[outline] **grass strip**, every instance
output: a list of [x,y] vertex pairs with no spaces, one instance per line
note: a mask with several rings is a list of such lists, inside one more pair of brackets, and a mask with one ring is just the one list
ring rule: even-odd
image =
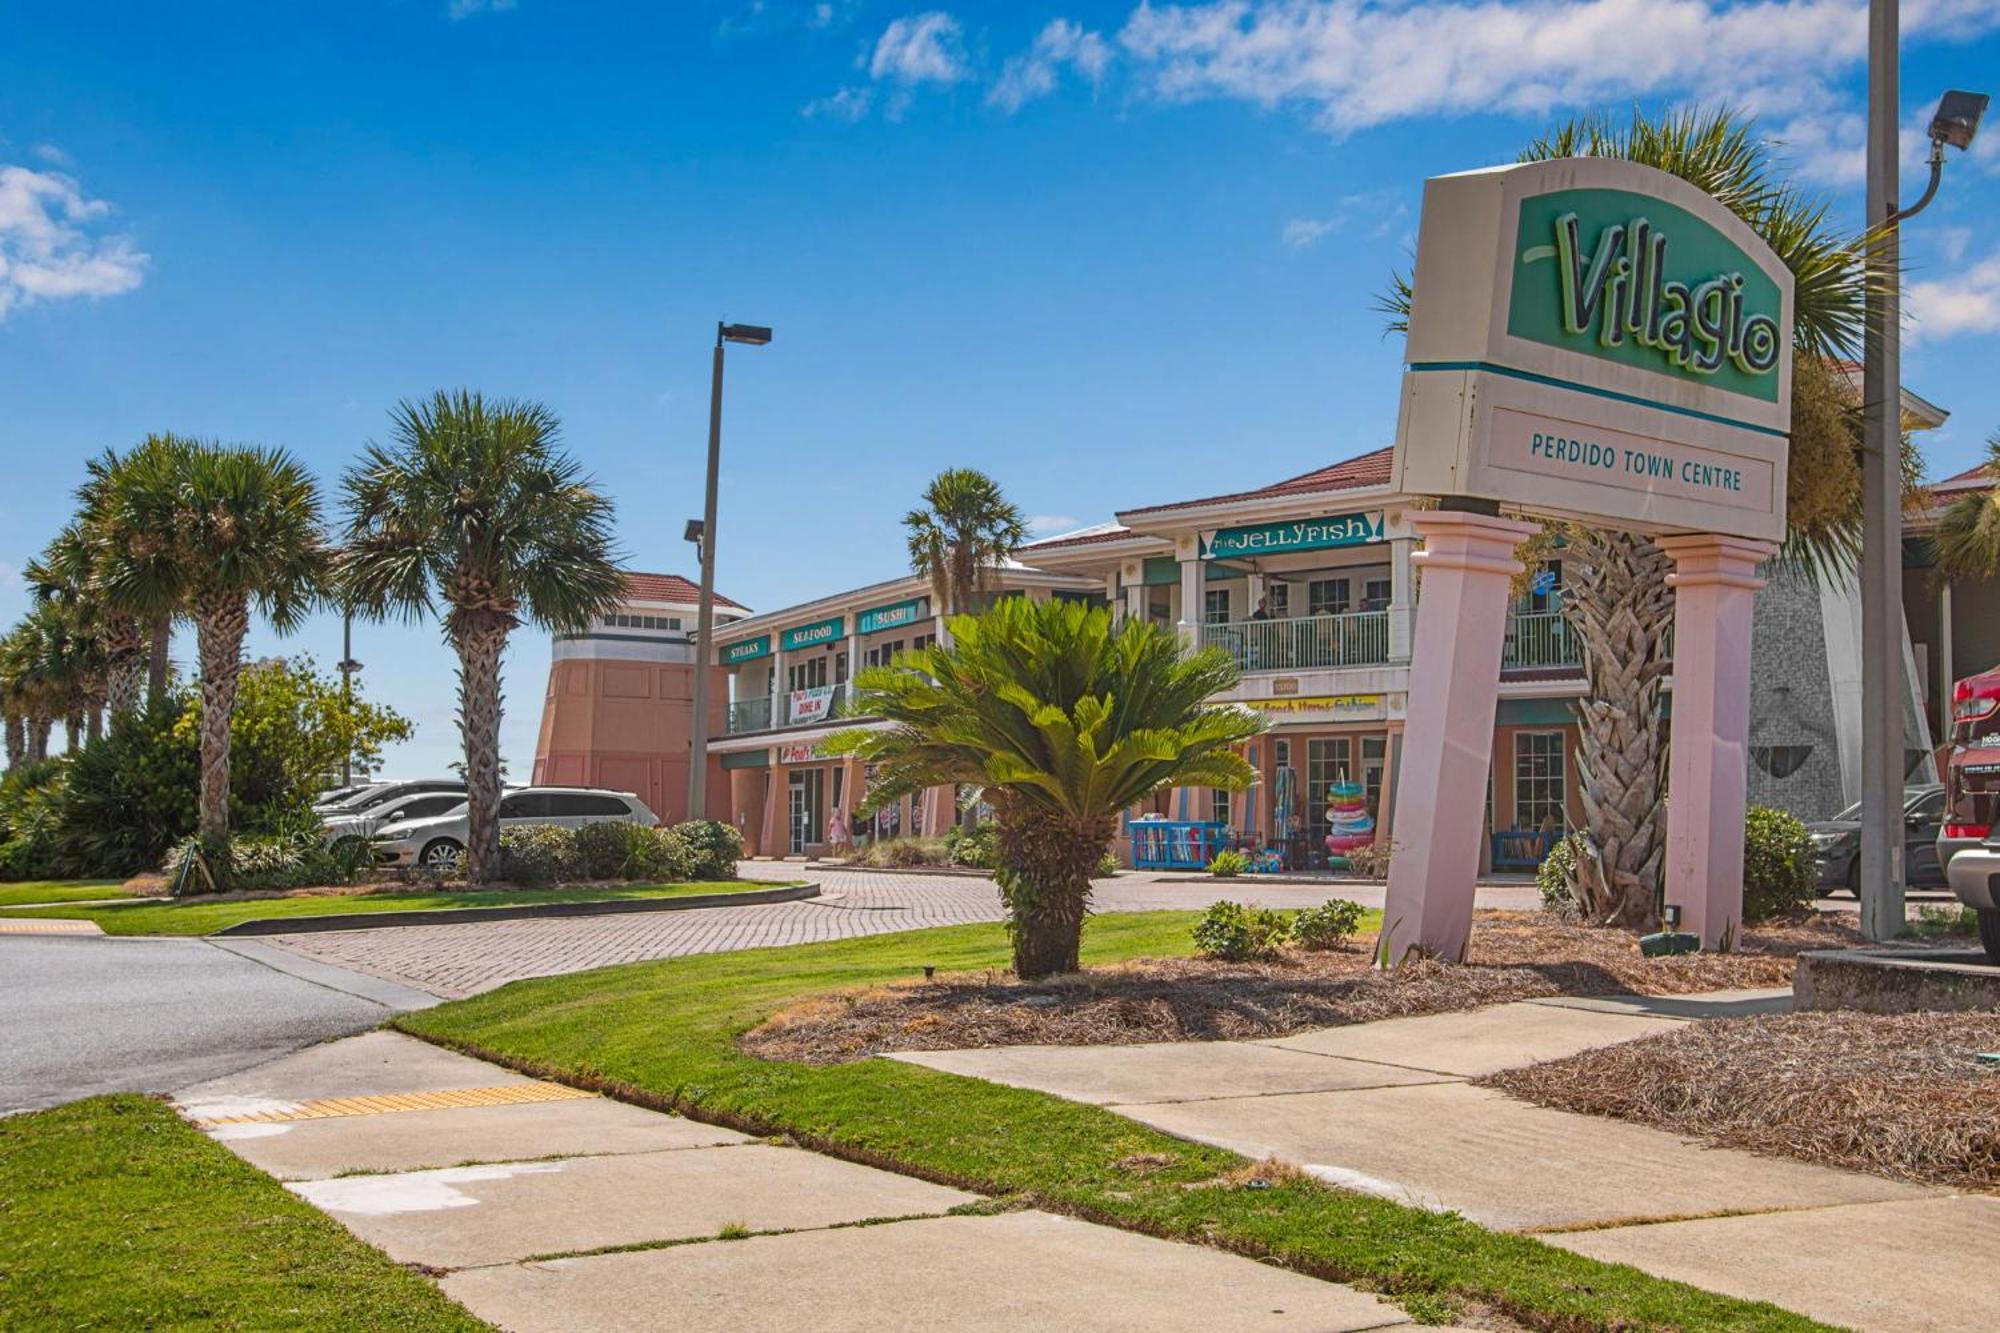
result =
[[[979,925],[651,962],[523,982],[394,1020],[407,1032],[533,1073],[757,1134],[779,1133],[837,1156],[1158,1236],[1205,1243],[1400,1297],[1419,1317],[1447,1321],[1462,1301],[1491,1306],[1535,1327],[1555,1330],[1632,1329],[1804,1330],[1822,1326],[1776,1307],[1717,1295],[1440,1214],[1288,1178],[1254,1189],[1227,1177],[1250,1164],[1235,1154],[1177,1140],[1097,1107],[881,1058],[825,1067],[754,1059],[737,1049],[736,1038],[770,1014],[813,994],[915,978],[926,965],[945,971],[1002,970],[1009,960],[1003,927]],[[1150,912],[1096,917],[1085,935],[1088,963],[1186,953],[1193,914]]]
[[784,886],[759,880],[726,882],[616,885],[580,888],[461,890],[405,890],[207,901],[191,898],[165,902],[154,900],[86,907],[59,907],[0,911],[0,917],[52,917],[93,920],[109,935],[206,935],[245,922],[310,916],[369,915],[411,911],[670,898],[702,894],[769,890]]
[[60,881],[28,881],[0,883],[0,908],[25,904],[64,903],[97,899],[111,899],[129,896],[121,880],[64,880]]
[[400,1266],[180,1119],[159,1100],[128,1094],[89,1099],[0,1120],[0,1327],[15,1329],[104,1329],[385,1330],[450,1333],[488,1328],[415,1273]]

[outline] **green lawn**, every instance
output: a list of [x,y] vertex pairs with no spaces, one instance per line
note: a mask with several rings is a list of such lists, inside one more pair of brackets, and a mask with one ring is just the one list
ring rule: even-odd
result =
[[82,900],[118,898],[128,896],[120,880],[64,880],[60,881],[29,881],[0,883],[0,908],[29,903],[64,903]]
[[[523,982],[394,1020],[409,1032],[530,1071],[756,1133],[788,1133],[807,1146],[1146,1233],[1208,1242],[1397,1295],[1421,1318],[1447,1323],[1464,1298],[1486,1302],[1540,1328],[1813,1329],[1818,1324],[1775,1308],[1703,1292],[1465,1221],[1300,1181],[1252,1191],[1216,1181],[1246,1159],[1165,1136],[1100,1108],[883,1059],[820,1068],[752,1059],[736,1050],[734,1037],[795,999],[819,992],[914,977],[925,964],[948,970],[1005,968],[1008,958],[1002,926],[947,927],[865,939],[676,959]],[[1089,962],[1186,952],[1193,914],[1156,912],[1095,917],[1085,936]]]
[[0,1327],[11,1329],[478,1330],[486,1328],[419,1276],[401,1267],[147,1097],[95,1097],[50,1110],[0,1119]]
[[420,910],[493,907],[560,902],[621,901],[779,888],[770,882],[732,881],[707,883],[643,884],[564,889],[450,890],[398,891],[208,902],[197,898],[168,902],[158,900],[80,908],[49,908],[0,911],[0,917],[41,917],[84,918],[97,922],[108,935],[205,935],[247,921],[306,916],[377,914]]

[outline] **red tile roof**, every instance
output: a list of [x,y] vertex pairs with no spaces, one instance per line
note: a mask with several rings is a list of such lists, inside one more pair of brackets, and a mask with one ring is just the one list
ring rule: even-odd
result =
[[[627,596],[634,600],[661,604],[694,606],[699,604],[699,585],[680,575],[626,571],[625,586]],[[714,599],[717,606],[740,611],[749,610],[717,592]]]
[[2000,484],[2000,477],[1991,463],[1982,463],[1932,485],[1930,489],[1935,492],[1957,492],[1990,489]]
[[1069,535],[1052,537],[1028,543],[1019,549],[1022,553],[1072,548],[1127,539],[1139,535],[1122,526],[1115,526],[1104,530],[1092,530]]
[[1121,517],[1198,506],[1302,494],[1339,491],[1387,485],[1390,481],[1391,447],[1384,447],[1261,488],[1202,498],[1121,511]]

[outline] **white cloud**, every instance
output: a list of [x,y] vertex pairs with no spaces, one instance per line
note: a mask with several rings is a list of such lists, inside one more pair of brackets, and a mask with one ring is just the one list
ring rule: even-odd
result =
[[102,225],[111,213],[110,204],[85,196],[74,178],[55,172],[40,172],[17,165],[0,165],[0,320],[12,306],[80,297],[102,297],[128,292],[140,284],[149,257],[135,249],[129,236],[105,232]]
[[73,165],[73,160],[69,154],[58,146],[50,143],[38,143],[31,147],[30,152],[44,162],[57,167],[68,167]]
[[1079,525],[1079,520],[1073,516],[1061,515],[1037,515],[1029,517],[1026,521],[1026,525],[1030,532],[1039,535],[1044,535],[1075,530]]
[[873,89],[865,87],[843,87],[831,95],[813,100],[802,108],[801,114],[808,118],[825,117],[856,122],[866,116],[873,101]]
[[1348,195],[1342,198],[1329,216],[1321,218],[1294,218],[1285,223],[1281,233],[1282,242],[1294,249],[1308,248],[1335,231],[1352,230],[1371,238],[1387,237],[1408,219],[1410,210],[1408,202],[1394,189],[1382,189]]
[[1300,218],[1287,221],[1282,230],[1282,241],[1291,248],[1302,249],[1312,246],[1336,228],[1336,222],[1332,219],[1314,219]]
[[1028,101],[1055,91],[1063,65],[1069,65],[1095,87],[1101,80],[1114,52],[1101,35],[1069,20],[1057,18],[1045,26],[1027,51],[1008,59],[986,100],[1012,113]]
[[[1153,93],[1165,99],[1235,98],[1264,106],[1303,105],[1330,131],[1343,132],[1413,116],[1498,111],[1527,114],[1598,105],[1641,94],[1688,94],[1776,111],[1811,103],[1827,78],[1857,70],[1865,59],[1867,0],[1563,0],[1228,0],[1156,7],[1147,0],[1131,13],[1119,41],[1145,67]],[[1961,38],[2000,24],[2000,7],[1987,0],[1915,0],[1902,10],[1905,42],[1928,35]]]
[[1933,340],[1958,335],[2000,332],[2000,252],[1996,252],[1957,275],[1938,281],[1909,282],[1904,293],[1911,340]]
[[961,29],[956,19],[943,11],[935,11],[896,19],[889,24],[876,43],[868,68],[872,78],[909,84],[936,83],[950,85],[968,77],[970,70],[964,50]]
[[517,0],[449,0],[447,11],[449,17],[454,21],[462,20],[484,12],[502,12],[514,10],[517,6]]

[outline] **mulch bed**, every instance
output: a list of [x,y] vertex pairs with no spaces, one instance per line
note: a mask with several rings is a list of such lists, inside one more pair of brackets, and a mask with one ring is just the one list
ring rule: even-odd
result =
[[1985,1190],[2000,1188],[2000,1070],[1978,1064],[1976,1054],[2000,1050],[2000,1014],[1874,1014],[1830,1011],[1702,1022],[1678,1031],[1496,1074],[1482,1083],[1548,1107],[1633,1120],[1728,1146],[1930,1184]]
[[1346,950],[1291,954],[1272,962],[1233,963],[1194,958],[1139,960],[1028,985],[1001,971],[821,995],[778,1013],[740,1039],[741,1049],[761,1058],[829,1065],[889,1052],[1034,1044],[1087,1045],[1276,1037],[1311,1029],[1560,995],[1670,994],[1789,985],[1797,953],[1859,943],[1859,931],[1844,922],[1815,920],[1745,931],[1739,952],[1645,960],[1630,932],[1579,927],[1536,913],[1478,913],[1466,965],[1420,961],[1386,974],[1372,967],[1374,936],[1361,936]]

